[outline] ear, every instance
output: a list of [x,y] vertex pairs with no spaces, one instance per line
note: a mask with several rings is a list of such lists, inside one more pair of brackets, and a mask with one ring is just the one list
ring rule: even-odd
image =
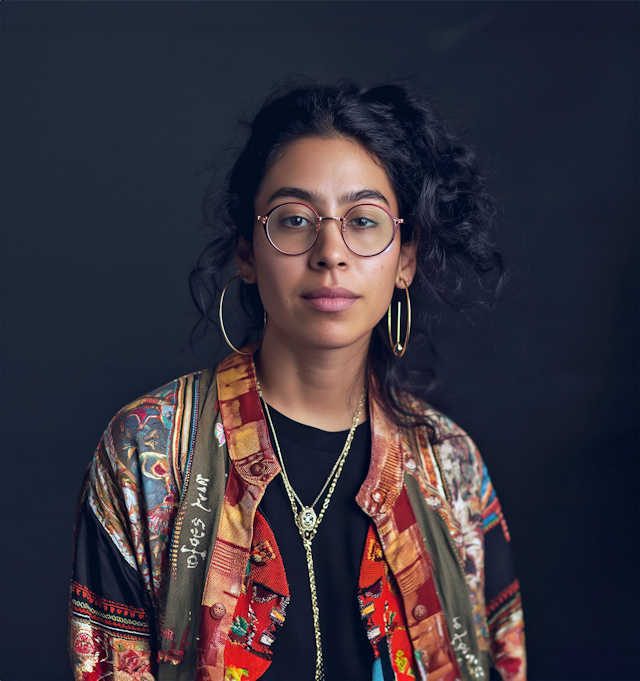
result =
[[417,269],[417,249],[418,245],[416,238],[411,241],[402,245],[398,265],[398,269],[395,286],[400,289],[405,289],[401,280],[402,278],[406,282],[407,286],[411,285]]
[[235,259],[236,268],[240,273],[244,282],[248,284],[253,284],[257,282],[257,276],[255,267],[252,244],[241,236],[238,239],[238,244],[236,248]]

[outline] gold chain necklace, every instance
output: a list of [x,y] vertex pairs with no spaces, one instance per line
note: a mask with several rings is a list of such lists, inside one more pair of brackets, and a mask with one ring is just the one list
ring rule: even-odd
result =
[[[288,477],[268,406],[263,396],[259,382],[256,377],[258,393],[264,405],[266,414],[272,431],[278,457],[281,467],[281,473],[285,487],[292,509],[296,525],[301,536],[306,555],[310,586],[316,651],[316,660],[315,681],[323,681],[324,673],[316,582],[312,552],[312,541],[327,509],[350,448],[354,433],[360,417],[366,394],[366,387],[363,389],[345,445],[322,489],[310,507],[305,506],[293,489]],[[316,517],[314,507],[329,484],[330,486],[319,513]],[[297,502],[301,506],[298,511]]]

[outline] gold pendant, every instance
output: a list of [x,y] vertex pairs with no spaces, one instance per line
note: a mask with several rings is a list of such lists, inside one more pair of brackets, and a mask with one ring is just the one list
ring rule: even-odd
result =
[[313,508],[305,507],[300,512],[297,517],[297,524],[300,529],[304,531],[310,531],[314,529],[317,521],[317,517],[315,512]]

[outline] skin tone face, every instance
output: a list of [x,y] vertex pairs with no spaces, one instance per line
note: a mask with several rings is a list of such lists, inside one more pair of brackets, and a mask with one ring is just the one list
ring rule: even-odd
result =
[[[404,288],[400,278],[411,284],[415,271],[415,251],[410,245],[401,247],[399,230],[393,242],[384,252],[372,257],[362,257],[351,252],[342,238],[339,221],[322,221],[317,241],[309,251],[294,257],[278,252],[269,242],[262,224],[256,219],[252,245],[241,241],[236,256],[236,264],[246,283],[256,283],[269,320],[256,365],[267,402],[294,420],[328,430],[341,430],[349,427],[364,381],[364,367],[372,329],[386,313],[395,287]],[[298,140],[287,147],[267,173],[254,202],[255,215],[264,215],[273,208],[288,201],[299,201],[312,206],[320,216],[343,216],[349,208],[363,202],[378,204],[400,218],[397,200],[385,171],[362,146],[349,139],[308,137]]]

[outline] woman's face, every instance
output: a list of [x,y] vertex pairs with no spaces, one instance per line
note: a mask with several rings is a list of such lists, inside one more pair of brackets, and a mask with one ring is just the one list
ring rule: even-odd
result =
[[[340,221],[322,221],[316,243],[305,253],[292,256],[281,253],[270,244],[262,224],[256,219],[251,249],[246,242],[237,249],[236,263],[247,283],[257,282],[261,298],[268,315],[267,334],[276,334],[281,342],[292,341],[310,349],[335,349],[368,342],[372,329],[387,311],[395,286],[402,287],[400,276],[410,285],[415,273],[415,251],[410,245],[401,247],[399,228],[392,243],[384,252],[372,257],[362,257],[349,250],[342,237]],[[264,215],[275,207],[288,201],[299,201],[313,207],[320,216],[344,216],[348,209],[360,203],[373,203],[385,208],[398,217],[398,204],[386,173],[358,143],[344,138],[326,139],[308,136],[288,146],[267,173],[254,202],[255,215]]]

